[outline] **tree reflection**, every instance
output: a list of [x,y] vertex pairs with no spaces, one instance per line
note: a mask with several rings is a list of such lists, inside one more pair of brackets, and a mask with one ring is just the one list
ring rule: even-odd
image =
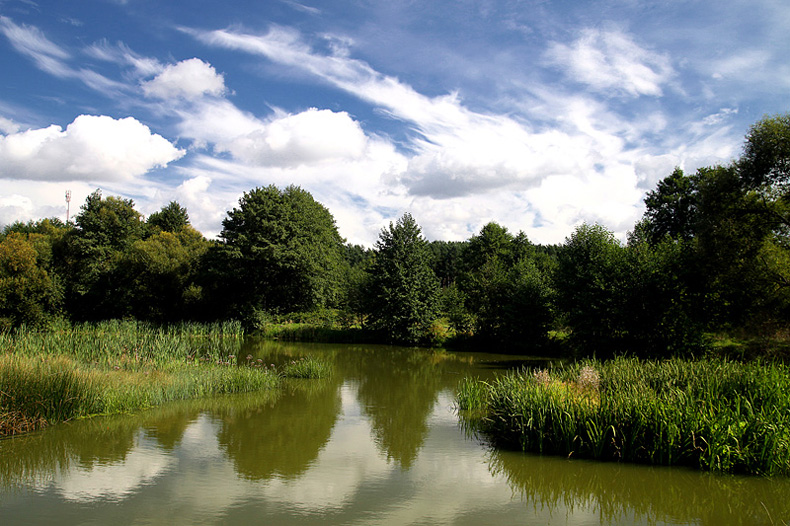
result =
[[352,355],[358,358],[358,366],[363,370],[359,377],[358,397],[364,413],[370,417],[375,441],[380,450],[404,469],[410,468],[422,447],[428,432],[427,419],[433,410],[439,393],[447,381],[442,372],[442,363],[449,355],[440,352],[412,349],[390,349],[386,352],[361,351]]
[[657,523],[719,525],[724,524],[741,525],[772,524],[774,519],[790,517],[790,481],[783,479],[757,479],[753,477],[724,476],[698,472],[685,468],[672,468],[597,462],[538,456],[509,451],[490,450],[489,455],[489,467],[492,474],[504,476],[512,488],[521,494],[524,501],[537,507],[573,510],[577,508],[595,509],[600,515],[601,523],[628,522],[639,520],[652,524]]
[[251,407],[230,406],[217,414],[221,419],[218,439],[220,446],[232,460],[238,475],[253,480],[267,479],[275,476],[294,478],[305,472],[317,456],[330,437],[341,408],[341,403],[338,385],[330,380],[308,380],[304,381],[291,381],[291,388],[277,400]]

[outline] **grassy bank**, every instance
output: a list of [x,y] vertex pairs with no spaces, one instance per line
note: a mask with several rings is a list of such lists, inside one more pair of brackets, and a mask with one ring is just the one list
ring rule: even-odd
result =
[[243,338],[241,325],[234,323],[208,325],[188,324],[166,327],[157,327],[135,322],[107,322],[72,326],[64,324],[42,332],[22,329],[0,334],[0,436],[30,431],[48,424],[91,415],[136,411],[171,401],[218,394],[247,392],[276,387],[281,377],[320,377],[329,374],[326,365],[299,359],[277,371],[250,357],[245,360],[237,358]]
[[521,448],[526,451],[574,457],[668,465],[688,465],[715,472],[775,475],[790,475],[790,369],[785,365],[752,363],[744,364],[715,359],[699,361],[669,360],[661,362],[620,358],[606,362],[592,361],[560,367],[550,371],[542,370],[511,373],[490,383],[468,380],[460,385],[458,404],[465,422],[475,431],[491,439],[495,444]]

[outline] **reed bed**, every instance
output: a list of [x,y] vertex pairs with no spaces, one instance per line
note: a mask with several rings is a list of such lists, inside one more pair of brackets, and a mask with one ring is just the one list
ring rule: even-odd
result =
[[790,476],[790,370],[783,364],[750,363],[746,364],[715,359],[696,361],[673,359],[659,362],[619,358],[608,362],[591,361],[558,367],[552,370],[524,370],[510,373],[489,383],[466,379],[459,388],[458,405],[467,426],[499,445],[514,446],[526,451],[576,457],[667,465],[688,465],[715,472]]
[[244,336],[239,323],[194,324],[160,327],[142,323],[113,321],[95,324],[69,325],[64,323],[46,331],[34,331],[23,328],[0,334],[0,436],[25,432],[45,425],[91,415],[136,411],[171,401],[220,394],[246,392],[275,387],[280,379],[275,372],[238,363],[236,357]]

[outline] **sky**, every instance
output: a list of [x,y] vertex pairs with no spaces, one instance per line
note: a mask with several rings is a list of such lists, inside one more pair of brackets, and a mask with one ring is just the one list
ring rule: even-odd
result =
[[136,209],[146,216],[175,200],[188,210],[192,224],[210,239],[220,235],[223,220],[247,190],[268,185],[302,187],[334,215],[340,234],[350,243],[373,246],[383,228],[409,212],[429,240],[465,241],[492,220],[541,244],[561,243],[582,223],[600,223],[623,239],[644,213],[643,195],[678,166],[688,172],[738,158],[749,127],[764,116],[790,112],[790,3],[785,0],[428,0],[244,0],[175,2],[159,0],[0,0],[0,225],[67,215],[66,190],[71,191],[71,218],[93,190],[134,200]]

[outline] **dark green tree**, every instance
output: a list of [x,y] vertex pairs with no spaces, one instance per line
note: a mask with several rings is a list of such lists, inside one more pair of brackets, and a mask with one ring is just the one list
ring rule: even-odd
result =
[[652,244],[657,244],[666,236],[679,240],[688,240],[694,237],[697,205],[696,178],[686,176],[680,168],[676,168],[673,173],[659,182],[655,190],[648,192],[644,200],[646,208],[644,216],[646,221],[644,225],[648,240]]
[[245,193],[240,200],[238,207],[229,212],[223,223],[219,278],[223,284],[217,292],[241,314],[246,310],[255,309],[271,312],[307,311],[334,305],[337,300],[340,282],[339,271],[342,262],[344,241],[340,236],[331,213],[322,205],[314,200],[310,193],[296,186],[290,186],[281,191],[273,185],[257,188]]
[[405,343],[416,343],[424,338],[435,316],[438,303],[438,281],[431,267],[427,240],[422,237],[420,228],[411,215],[406,213],[394,224],[390,223],[389,229],[383,229],[375,246],[376,254],[370,272],[371,277],[369,295],[369,317],[372,327],[383,331],[390,340]]
[[164,230],[134,243],[124,255],[121,263],[122,271],[128,278],[128,282],[131,289],[132,313],[136,318],[163,322],[199,318],[202,305],[202,287],[196,283],[200,262],[211,244],[198,232],[188,224],[183,226],[175,233]]
[[129,276],[123,272],[121,264],[125,255],[135,242],[143,238],[145,227],[140,212],[135,211],[133,200],[110,196],[104,199],[98,190],[88,196],[75,220],[76,228],[68,232],[58,253],[58,269],[64,278],[66,286],[66,307],[73,317],[80,320],[91,320],[126,317],[132,314],[131,288]]
[[628,315],[626,307],[626,291],[630,280],[625,249],[615,238],[613,234],[600,225],[581,224],[566,241],[559,257],[554,282],[557,292],[559,305],[571,330],[571,338],[582,352],[605,355],[623,351],[627,338],[624,316]]
[[152,213],[147,220],[148,228],[154,231],[161,231],[175,233],[179,232],[190,225],[188,212],[185,207],[180,206],[176,201],[172,201],[158,212]]

